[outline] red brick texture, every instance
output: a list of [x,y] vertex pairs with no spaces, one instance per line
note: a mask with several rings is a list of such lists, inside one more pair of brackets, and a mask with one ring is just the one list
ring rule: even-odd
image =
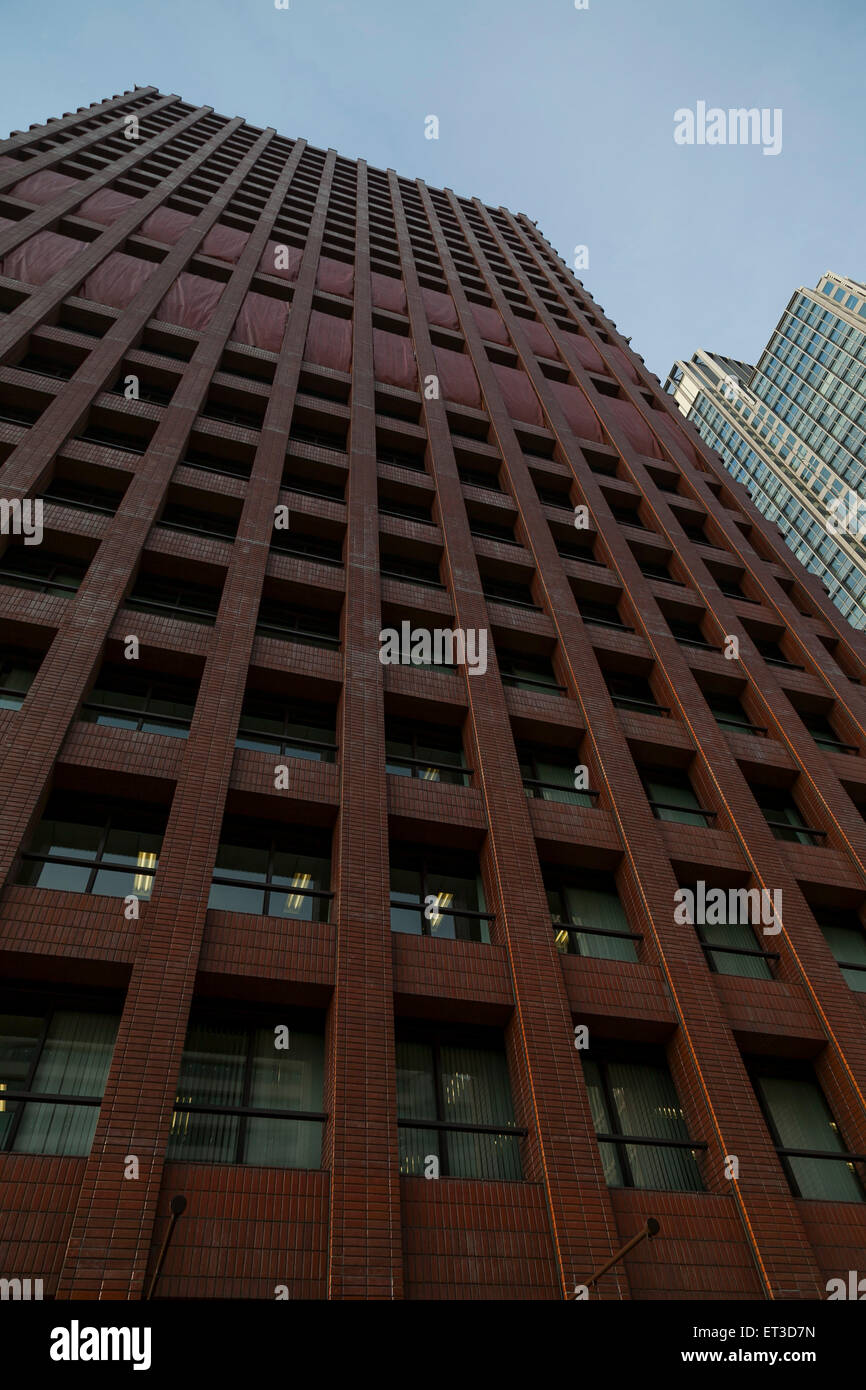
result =
[[[566,1299],[653,1215],[662,1227],[592,1290],[601,1299],[808,1299],[862,1261],[866,1206],[795,1198],[757,1102],[743,1056],[763,1053],[811,1061],[850,1152],[866,1153],[864,998],[848,986],[810,909],[820,904],[860,907],[866,895],[865,641],[843,620],[530,221],[244,125],[144,87],[0,142],[1,256],[41,230],[79,237],[87,246],[41,287],[0,276],[0,391],[44,402],[35,423],[0,420],[0,496],[40,497],[56,470],[126,489],[112,517],[52,502],[45,527],[90,565],[71,599],[0,585],[0,643],[45,650],[22,708],[0,713],[0,963],[4,979],[116,989],[124,1004],[93,1146],[86,1159],[0,1153],[0,1274],[44,1278],[46,1293],[64,1299],[140,1299],[152,1278],[175,1192],[188,1198],[160,1278],[159,1297],[362,1299]],[[197,996],[321,1012],[326,1055],[322,1167],[313,1171],[165,1161],[189,1010]],[[508,1061],[516,1123],[525,1129],[522,1182],[400,1177],[394,1025],[412,1018],[498,1028]],[[607,1187],[573,1028],[583,1023],[592,1038],[664,1045],[706,1190],[693,1194]],[[55,786],[163,802],[168,820],[152,897],[129,922],[119,901],[16,884],[19,855]],[[212,871],[225,812],[319,826],[332,836],[332,908],[327,924],[207,910]],[[388,861],[403,840],[478,851],[491,923],[489,945],[390,933]],[[782,890],[784,910],[771,980],[713,974],[694,929],[673,921],[674,891],[691,876]],[[200,680],[188,740],[81,723],[78,710],[107,653],[116,659],[127,634],[138,635],[146,664]],[[541,869],[546,862],[613,871],[639,952],[635,963],[558,954]],[[288,787],[275,789],[273,756],[234,747],[250,674],[281,694],[336,706],[336,763],[289,760]],[[387,775],[384,734],[389,717],[461,726],[472,782],[465,787]],[[379,630],[401,621],[488,633],[488,670],[474,676],[379,664]],[[515,745],[521,738],[570,750],[600,795],[591,809],[527,799]],[[211,627],[125,606],[142,567],[217,588],[220,608]],[[636,768],[640,762],[686,766],[700,802],[716,814],[706,830],[655,819]],[[255,632],[261,596],[340,615],[339,649],[278,640]],[[126,309],[97,305],[77,294],[87,274],[115,250],[158,263]],[[156,309],[182,270],[223,282],[215,314],[201,332],[155,320]],[[792,787],[807,822],[827,833],[813,848],[777,841],[750,791],[759,780]],[[181,487],[239,516],[234,541],[160,528],[162,507]],[[290,303],[279,353],[231,339],[248,291]],[[278,504],[308,534],[345,536],[340,567],[268,551]],[[304,359],[311,313],[352,321],[351,372]],[[376,380],[373,331],[408,337],[419,375],[416,391]],[[705,702],[706,681],[736,678],[761,739],[723,730]],[[501,680],[497,650],[548,657],[562,693],[516,689]],[[645,673],[667,719],[618,709],[603,678],[607,668]],[[436,349],[469,354],[482,408],[440,398]],[[78,439],[95,410],[149,433],[143,454]],[[108,394],[121,370],[177,378],[167,406]],[[861,757],[822,750],[796,713],[802,699],[824,708]],[[380,575],[380,546],[440,565],[441,588]],[[9,193],[17,181],[47,167],[81,182],[38,208]],[[78,217],[80,202],[109,185],[140,199],[109,227]],[[667,619],[703,615],[707,643],[739,638],[739,661],[675,641]],[[143,219],[166,203],[195,217],[173,247],[141,236]],[[595,440],[575,437],[554,384],[568,379],[598,423]],[[577,503],[588,507],[595,564],[559,553]],[[209,230],[224,219],[249,240],[231,265],[200,250]],[[205,414],[210,391],[264,414],[260,429]],[[285,462],[345,488],[344,501],[284,485]],[[58,354],[78,365],[68,382],[17,367],[25,353]],[[267,243],[287,241],[302,257],[294,280],[260,267]],[[317,280],[323,256],[352,267],[352,296],[327,293]],[[489,577],[529,585],[534,609],[484,597]],[[579,601],[619,602],[624,632],[583,621]],[[502,366],[522,372],[521,394],[543,425],[512,418]],[[766,663],[749,634],[754,624],[782,640],[793,670]],[[378,512],[383,495],[431,508],[430,525]],[[249,480],[194,467],[193,448],[251,468]],[[376,275],[402,281],[406,313],[377,307]],[[738,568],[746,601],[724,595],[712,567],[722,559]],[[430,289],[452,296],[457,328],[430,322]],[[514,527],[515,546],[472,534],[484,520]],[[669,562],[674,585],[643,574],[638,556]],[[499,315],[495,344],[483,338],[472,305]],[[557,358],[536,355],[530,319],[549,332]],[[637,502],[644,531],[625,525],[610,508]],[[681,522],[705,517],[708,545],[690,540]],[[495,466],[499,491],[460,478]],[[535,487],[568,491],[565,510],[541,500]],[[139,1157],[139,1181],[124,1179],[127,1155]],[[141,121],[141,139],[124,139],[129,114]],[[739,1156],[739,1180],[726,1178],[726,1156]],[[326,446],[335,429],[346,433],[345,452]]]

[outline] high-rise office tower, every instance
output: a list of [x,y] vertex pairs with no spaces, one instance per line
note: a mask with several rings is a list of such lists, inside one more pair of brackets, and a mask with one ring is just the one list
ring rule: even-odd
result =
[[745,484],[758,509],[776,525],[800,561],[819,577],[833,600],[855,627],[866,627],[866,344],[866,286],[830,272],[821,277],[815,289],[800,287],[794,294],[755,367],[700,349],[687,361],[676,361],[666,384],[684,415],[694,422],[702,438],[717,451],[734,477]]
[[[864,645],[528,219],[227,118],[147,86],[14,135],[0,146],[0,498],[3,502],[0,904],[0,1270],[67,1299],[154,1294],[157,1298],[570,1299],[584,1285],[593,1299],[812,1298],[857,1264],[866,1236],[864,849]],[[593,1281],[652,1216],[661,1227]],[[172,1197],[187,1199],[160,1269]]]

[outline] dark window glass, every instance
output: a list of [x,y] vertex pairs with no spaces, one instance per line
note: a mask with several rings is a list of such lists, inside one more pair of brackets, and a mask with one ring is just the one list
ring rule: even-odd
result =
[[764,733],[765,729],[754,725],[745,711],[740,700],[735,695],[728,695],[718,692],[710,692],[705,695],[709,707],[720,727],[753,734]]
[[240,1164],[275,1167],[317,1169],[321,1167],[323,1084],[323,1034],[290,1026],[282,1011],[275,1024],[250,1024],[212,1017],[194,1018],[190,1021],[178,1081],[176,1107],[173,1113],[166,1157],[170,1160]]
[[293,641],[305,645],[337,648],[340,644],[339,633],[339,614],[322,610],[296,607],[276,599],[263,598],[260,605],[256,631],[261,636]]
[[74,793],[56,792],[50,797],[43,816],[22,855],[16,882],[35,887],[103,896],[150,898],[167,816],[162,809],[137,803],[132,805]]
[[330,907],[330,838],[326,832],[317,833],[289,824],[276,824],[225,817],[215,863],[208,907],[225,911],[294,918],[315,922],[328,922]]
[[122,492],[79,483],[65,478],[54,478],[43,494],[44,500],[57,502],[66,506],[113,516],[123,495]]
[[237,747],[278,753],[282,755],[310,760],[334,762],[336,753],[335,730],[336,711],[332,706],[295,701],[286,703],[249,693],[244,700],[236,741]]
[[386,771],[391,774],[464,786],[469,784],[460,730],[455,728],[394,720],[388,720],[386,727]]
[[582,872],[571,877],[551,869],[544,872],[545,884],[557,950],[561,953],[616,960],[637,961],[637,953],[634,938],[612,876]]
[[96,684],[82,705],[81,719],[86,722],[182,738],[187,737],[192,720],[198,688],[196,683],[189,681],[166,681],[143,672],[130,671],[108,665],[100,673]]
[[9,545],[0,562],[0,584],[24,588],[48,594],[69,597],[76,593],[87,571],[88,563],[35,546],[22,545]]
[[237,519],[226,515],[177,504],[168,504],[164,509],[158,524],[164,527],[193,534],[231,540],[235,537],[237,529]]
[[5,648],[0,655],[0,709],[17,709],[21,707],[38,670],[42,655],[25,649],[17,648]]
[[668,621],[670,629],[677,641],[684,645],[705,648],[711,648],[713,644],[707,643],[699,623],[672,619]]
[[848,1151],[822,1090],[810,1069],[802,1066],[781,1064],[762,1059],[752,1065],[752,1079],[771,1134],[795,1196],[809,1200],[862,1202],[866,1197],[857,1165],[845,1157]]
[[661,716],[670,713],[667,708],[658,705],[648,679],[644,677],[606,671],[604,677],[614,705],[621,709]]
[[825,909],[813,909],[813,913],[834,957],[841,967],[843,976],[853,991],[866,993],[866,935],[859,917],[854,911],[836,911]]
[[823,838],[822,833],[808,826],[792,796],[785,789],[751,784],[753,793],[776,839],[803,844],[818,844]]
[[420,522],[424,524],[433,524],[429,508],[416,504],[384,498],[379,501],[380,514]]
[[584,1075],[607,1183],[612,1187],[630,1187],[677,1191],[700,1191],[703,1187],[694,1146],[690,1142],[683,1112],[663,1055],[651,1058],[652,1049],[643,1048],[640,1057],[626,1051],[584,1056]]
[[688,777],[684,772],[669,768],[646,769],[642,774],[644,784],[653,812],[657,819],[685,824],[703,826],[713,824],[714,814],[701,807]]
[[390,877],[391,930],[396,932],[445,938],[489,942],[489,923],[494,918],[487,911],[477,856],[448,850],[438,851],[399,845],[392,847]]
[[858,749],[855,745],[847,744],[841,740],[826,715],[816,712],[806,712],[798,711],[802,721],[818,746],[834,752],[857,753]]
[[300,534],[290,531],[276,531],[271,546],[272,552],[305,559],[311,559],[337,566],[342,566],[342,541],[325,537]]
[[109,1070],[119,1020],[116,1014],[57,1008],[32,1015],[0,1012],[0,1151],[22,1153],[82,1156],[89,1154],[99,1114],[99,1107]]
[[530,608],[540,612],[539,607],[534,601],[530,587],[526,584],[514,583],[488,577],[482,577],[482,589],[486,598],[493,601],[519,607]]
[[520,689],[548,691],[552,693],[563,693],[566,688],[558,684],[550,661],[542,657],[502,649],[497,651],[497,659],[503,683]]
[[[711,970],[716,973],[744,977],[767,979],[773,977],[767,954],[763,952],[751,924],[761,911],[760,894],[753,910],[754,895],[760,890],[752,890],[753,899],[743,898],[743,891],[725,890],[725,904],[722,908],[714,898],[705,901],[714,891],[709,887],[705,890],[703,912],[697,914],[686,906],[685,918],[695,926]],[[694,884],[687,886],[694,896],[693,900],[696,906],[701,900]],[[692,921],[696,914],[710,920]]]
[[578,603],[579,612],[586,623],[594,625],[613,627],[623,631],[634,631],[623,623],[616,605],[599,601],[581,598]]
[[529,744],[521,742],[516,745],[524,788],[528,797],[565,804],[587,807],[593,806],[598,793],[590,789],[575,790],[575,766],[579,761],[577,753],[566,755],[562,749]]
[[397,1087],[401,1173],[406,1176],[421,1176],[430,1171],[430,1158],[437,1158],[439,1176],[496,1180],[520,1180],[522,1176],[519,1136],[515,1126],[507,1064],[501,1047],[443,1034],[441,1039],[398,1033],[396,1045]]
[[402,556],[383,554],[381,558],[381,573],[383,577],[391,577],[442,589],[446,586],[442,583],[437,565],[409,559]]
[[135,610],[211,626],[215,621],[221,596],[219,591],[210,587],[185,581],[162,579],[151,573],[141,573],[137,579],[132,592],[126,600],[126,607]]
[[791,669],[802,670],[804,668],[793,663],[786,657],[778,642],[770,639],[764,639],[753,637],[755,647],[768,663],[787,667]]

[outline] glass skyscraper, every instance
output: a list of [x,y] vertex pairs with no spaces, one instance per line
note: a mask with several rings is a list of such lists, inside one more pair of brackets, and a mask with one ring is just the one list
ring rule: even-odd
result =
[[813,289],[797,288],[755,367],[702,349],[673,366],[666,385],[684,415],[694,422],[701,435],[721,456],[732,475],[746,485],[759,510],[777,525],[794,553],[823,582],[834,602],[854,626],[866,628],[866,553],[861,532],[866,531],[866,492],[863,485],[866,466],[866,286],[828,271]]

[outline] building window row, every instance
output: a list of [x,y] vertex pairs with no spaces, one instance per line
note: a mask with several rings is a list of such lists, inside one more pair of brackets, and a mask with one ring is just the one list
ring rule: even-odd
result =
[[[277,1023],[263,1014],[211,1001],[194,1007],[187,1029],[166,1149],[169,1161],[306,1169],[322,1167],[325,1047],[322,1016],[310,1010],[281,1011]],[[524,1171],[522,1147],[528,1132],[516,1122],[504,1037],[498,1030],[398,1020],[395,1041],[399,1165],[402,1176],[520,1182]],[[111,1065],[120,1017],[118,1005],[69,998],[48,1003],[34,996],[29,1013],[0,1000],[0,1070],[0,1152],[85,1156],[90,1150]],[[691,1136],[663,1048],[610,1042],[582,1056],[583,1072],[604,1175],[609,1186],[685,1192],[704,1190],[701,1159],[707,1145]],[[751,1056],[744,1059],[769,1133],[796,1198],[856,1203],[866,1200],[861,1173],[866,1157],[849,1151],[817,1079],[808,1065]]]

